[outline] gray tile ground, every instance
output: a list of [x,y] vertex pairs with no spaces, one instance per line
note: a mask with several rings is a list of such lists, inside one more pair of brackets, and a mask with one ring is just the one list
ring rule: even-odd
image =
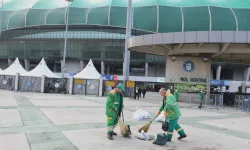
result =
[[[173,142],[163,147],[156,146],[149,142],[139,141],[132,136],[129,140],[119,136],[115,138],[115,141],[108,141],[106,138],[106,125],[105,108],[106,98],[92,97],[88,97],[80,95],[66,95],[30,93],[24,93],[5,91],[0,91],[0,97],[5,97],[0,102],[0,150],[16,150],[20,148],[23,150],[69,150],[118,149],[130,149],[135,150],[139,149],[158,150],[164,149],[197,150],[226,150],[231,149],[238,150],[245,150],[249,149],[250,143],[250,134],[248,129],[245,129],[245,126],[249,126],[249,119],[250,115],[246,113],[238,111],[234,108],[214,109],[197,110],[198,104],[192,104],[180,103],[182,114],[180,121],[188,134],[188,138],[184,141],[173,140]],[[132,115],[135,110],[139,106],[148,111],[154,116],[161,104],[161,99],[157,93],[148,93],[145,99],[136,100],[125,97],[125,122],[130,125],[135,136],[138,128],[145,124],[148,121],[139,121],[133,120]],[[160,132],[160,124],[154,121],[149,133],[154,135]],[[13,145],[7,140],[11,138]],[[119,134],[119,127],[115,129]],[[195,109],[190,109],[191,105]]]

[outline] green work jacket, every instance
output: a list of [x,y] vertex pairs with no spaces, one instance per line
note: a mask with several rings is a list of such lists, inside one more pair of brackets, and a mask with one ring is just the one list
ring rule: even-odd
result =
[[168,113],[168,120],[173,120],[178,118],[182,115],[181,114],[178,103],[176,101],[175,96],[171,95],[167,97],[165,101],[165,107],[162,103],[162,105],[159,110],[160,111],[164,111]]
[[[106,116],[113,117],[117,117],[117,113],[118,114],[120,115],[123,108],[123,94],[121,93],[116,93],[115,90],[112,90],[112,92],[111,90],[107,96],[106,107]],[[115,109],[116,107],[118,111],[116,113]]]

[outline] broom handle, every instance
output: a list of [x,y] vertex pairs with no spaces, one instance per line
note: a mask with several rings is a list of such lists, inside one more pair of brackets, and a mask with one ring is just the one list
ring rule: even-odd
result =
[[159,115],[157,115],[149,122],[153,122]]
[[124,118],[123,111],[122,109],[122,115],[123,121],[124,123]]

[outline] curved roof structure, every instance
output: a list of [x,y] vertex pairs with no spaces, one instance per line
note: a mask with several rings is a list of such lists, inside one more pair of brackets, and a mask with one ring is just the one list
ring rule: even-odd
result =
[[[133,28],[135,29],[153,32],[161,32],[159,33],[170,32],[197,31],[219,31],[223,30],[230,31],[248,31],[250,28],[250,20],[248,16],[250,15],[250,0],[222,0],[160,0],[133,0]],[[2,8],[3,12],[2,26],[2,30],[7,30],[25,27],[47,25],[61,25],[65,24],[67,7],[68,3],[64,0],[4,0],[4,4]],[[70,4],[69,15],[69,25],[95,25],[121,27],[126,27],[127,0],[76,0]]]

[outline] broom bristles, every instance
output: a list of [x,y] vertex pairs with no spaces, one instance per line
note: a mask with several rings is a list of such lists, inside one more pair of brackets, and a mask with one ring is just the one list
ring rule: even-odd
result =
[[141,133],[142,129],[146,134],[147,132],[148,131],[150,127],[152,122],[148,122],[148,123],[139,129],[138,132]]

